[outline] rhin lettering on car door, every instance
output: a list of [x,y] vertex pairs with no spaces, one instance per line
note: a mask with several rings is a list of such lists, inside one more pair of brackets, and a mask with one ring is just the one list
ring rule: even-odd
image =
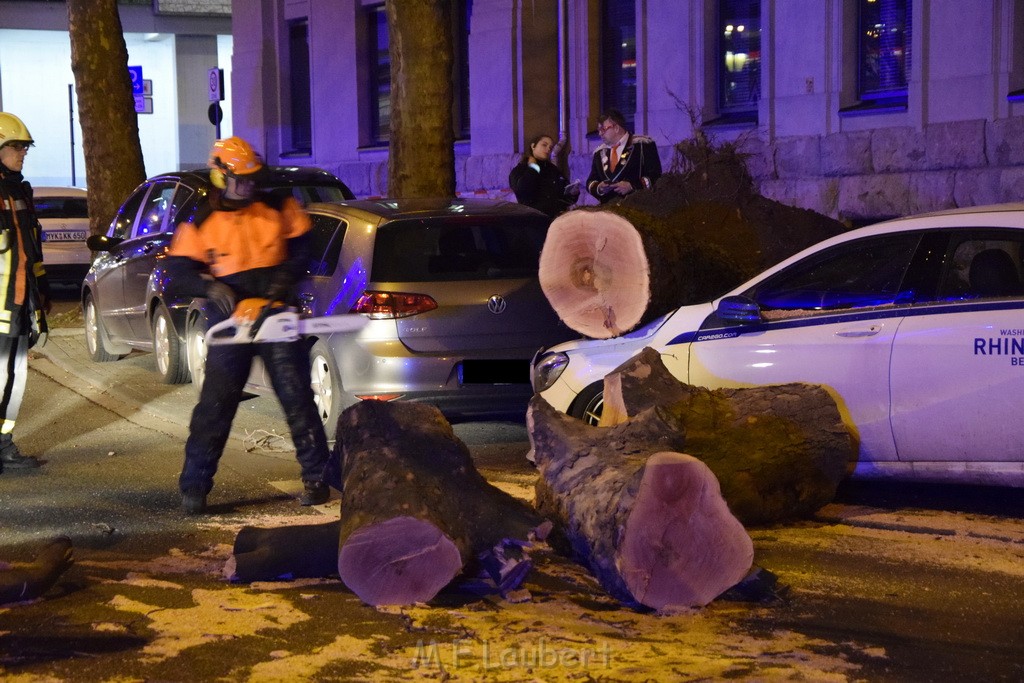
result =
[[1024,329],[1009,328],[1000,330],[998,337],[976,337],[973,341],[973,355],[1004,356],[1009,357],[1011,366],[1024,366]]

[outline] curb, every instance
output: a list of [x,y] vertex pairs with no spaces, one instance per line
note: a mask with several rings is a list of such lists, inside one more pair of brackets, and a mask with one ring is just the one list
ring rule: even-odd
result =
[[[171,436],[184,442],[187,438],[191,408],[197,400],[190,387],[182,385],[161,385],[154,375],[151,385],[144,383],[146,391],[133,391],[131,382],[127,384],[121,379],[118,362],[99,363],[89,360],[84,349],[84,328],[60,328],[50,331],[46,344],[32,348],[29,353],[30,367],[102,407],[133,423]],[[226,448],[251,453],[247,445],[254,442],[253,431],[237,425],[240,421],[236,415]],[[294,452],[283,418],[281,422],[284,448],[279,450],[257,448],[259,454],[290,460],[294,459]],[[166,391],[154,398],[153,385],[166,387]],[[187,400],[188,410],[182,404]]]

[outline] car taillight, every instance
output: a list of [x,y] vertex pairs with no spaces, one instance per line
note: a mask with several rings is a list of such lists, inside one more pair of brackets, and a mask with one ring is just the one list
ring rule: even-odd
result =
[[373,319],[387,319],[407,317],[436,309],[439,305],[428,295],[400,292],[372,291],[368,290],[357,300],[350,312],[366,314]]

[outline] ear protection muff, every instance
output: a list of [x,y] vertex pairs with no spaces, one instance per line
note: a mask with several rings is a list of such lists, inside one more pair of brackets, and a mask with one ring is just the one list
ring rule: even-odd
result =
[[210,179],[213,186],[222,190],[226,188],[226,177],[224,172],[218,168],[213,168],[210,172]]
[[217,188],[222,190],[226,188],[226,173],[228,168],[218,155],[211,159],[211,164],[210,179],[212,184]]

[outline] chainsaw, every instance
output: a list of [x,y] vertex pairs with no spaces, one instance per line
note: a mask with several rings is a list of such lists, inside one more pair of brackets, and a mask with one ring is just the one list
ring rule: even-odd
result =
[[305,335],[318,335],[359,330],[370,321],[366,316],[359,314],[343,314],[328,316],[302,318],[292,307],[282,307],[269,313],[254,332],[254,328],[259,318],[233,316],[210,327],[205,336],[206,345],[290,342],[295,341]]

